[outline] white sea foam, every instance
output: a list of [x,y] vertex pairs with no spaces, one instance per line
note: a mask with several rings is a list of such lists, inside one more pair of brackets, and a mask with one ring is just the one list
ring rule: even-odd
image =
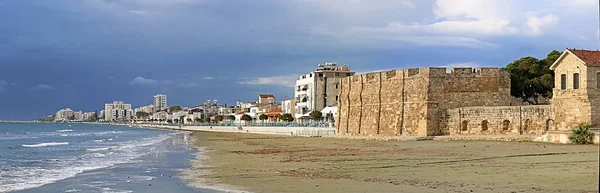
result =
[[92,140],[92,142],[103,142],[103,140]]
[[67,145],[70,143],[66,142],[51,142],[47,143],[42,143],[30,145],[24,144],[21,146],[26,147],[41,147],[52,146],[63,145]]
[[[5,178],[0,178],[0,192],[7,192],[38,187],[46,184],[53,183],[59,180],[69,178],[86,171],[109,167],[116,164],[135,162],[141,156],[150,153],[145,146],[147,146],[159,143],[171,137],[171,135],[161,135],[154,138],[142,140],[136,140],[123,143],[119,146],[109,147],[91,148],[86,150],[92,152],[75,157],[61,159],[61,162],[53,162],[43,166],[22,167],[7,165],[0,165],[0,171],[2,171],[2,176],[12,176]],[[52,145],[67,145],[69,142],[53,143],[43,143],[31,145],[23,145],[23,147],[40,147]],[[109,190],[117,192],[129,192],[126,190]],[[93,151],[107,151],[111,152],[103,153],[98,153]]]
[[65,129],[61,130],[55,130],[58,132],[71,132],[74,130],[68,129]]
[[101,148],[86,148],[85,151],[93,152],[100,151],[106,151],[114,148],[112,147],[103,147]]

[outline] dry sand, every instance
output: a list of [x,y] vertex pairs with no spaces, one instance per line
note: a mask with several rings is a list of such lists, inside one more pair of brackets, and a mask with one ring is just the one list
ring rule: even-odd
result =
[[460,141],[386,141],[328,138],[313,138],[235,133],[195,132],[196,144],[206,149],[208,158],[194,163],[193,167],[184,172],[191,185],[202,186],[209,184],[220,189],[234,189],[255,192],[426,192],[598,192],[598,145],[560,145],[526,142]]

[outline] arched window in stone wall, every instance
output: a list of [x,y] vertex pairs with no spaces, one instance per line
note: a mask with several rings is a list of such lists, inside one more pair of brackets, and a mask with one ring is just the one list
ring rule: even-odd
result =
[[486,120],[484,120],[483,122],[482,120],[481,127],[481,131],[487,131],[488,129],[488,123],[490,123]]
[[504,120],[502,125],[503,127],[502,126],[502,131],[509,131],[510,127],[510,121],[508,120]]
[[579,73],[574,73],[573,76],[573,89],[579,89],[580,85],[580,78]]
[[523,126],[520,131],[520,134],[528,134],[528,132],[531,126],[531,121],[530,119],[526,119]]
[[468,127],[469,121],[465,121],[467,120],[463,121],[462,122],[461,127],[461,131],[467,131],[468,129]]
[[561,90],[566,90],[566,84],[567,78],[566,74],[561,74],[561,83],[560,81],[561,88],[560,86]]
[[546,128],[544,133],[549,132],[547,131],[552,131],[556,130],[554,124],[554,120],[550,119],[549,118],[546,122]]

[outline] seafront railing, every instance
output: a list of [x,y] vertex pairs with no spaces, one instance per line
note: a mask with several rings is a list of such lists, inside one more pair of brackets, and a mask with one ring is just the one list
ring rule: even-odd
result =
[[163,123],[141,123],[143,124],[147,124],[165,126],[229,126],[260,127],[307,127],[324,128],[328,128],[335,127],[335,125],[331,123],[325,122],[308,122],[304,123],[288,122],[274,122],[270,123],[248,122],[222,122],[220,123],[193,123],[189,124]]

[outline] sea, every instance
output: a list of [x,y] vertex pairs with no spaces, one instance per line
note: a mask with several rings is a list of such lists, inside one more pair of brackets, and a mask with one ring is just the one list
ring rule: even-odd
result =
[[182,179],[176,176],[182,170],[191,166],[190,161],[196,158],[199,150],[193,147],[187,133],[183,131],[164,130],[96,124],[50,124],[0,123],[0,192],[28,193],[33,192],[58,192],[67,193],[84,192],[88,193],[171,192],[180,192],[184,193],[193,192],[208,193],[219,192],[214,190],[189,187]]

